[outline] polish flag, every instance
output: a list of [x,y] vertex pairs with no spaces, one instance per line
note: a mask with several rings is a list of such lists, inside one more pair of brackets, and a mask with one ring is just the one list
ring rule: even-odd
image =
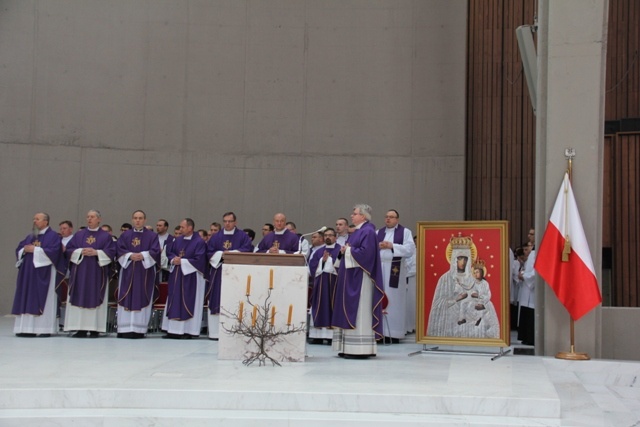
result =
[[568,311],[573,320],[577,320],[603,301],[602,300],[591,256],[580,218],[570,180],[566,172],[548,224],[540,244],[536,251],[536,259],[534,267],[538,273],[551,287],[560,301]]

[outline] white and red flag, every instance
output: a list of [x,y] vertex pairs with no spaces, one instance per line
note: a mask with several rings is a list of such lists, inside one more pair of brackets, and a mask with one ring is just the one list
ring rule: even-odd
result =
[[560,301],[565,307],[574,321],[579,319],[599,304],[602,300],[591,256],[577,207],[568,173],[565,173],[564,179],[559,192],[548,224],[540,244],[536,251],[536,259],[534,267],[538,273],[551,287]]

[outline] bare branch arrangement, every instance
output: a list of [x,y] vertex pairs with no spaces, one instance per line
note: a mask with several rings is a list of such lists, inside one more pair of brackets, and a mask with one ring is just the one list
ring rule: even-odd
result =
[[244,336],[246,344],[254,343],[258,350],[248,352],[247,356],[242,363],[247,366],[258,360],[260,366],[265,365],[267,360],[271,361],[272,365],[282,365],[268,353],[284,336],[306,332],[306,323],[301,321],[299,326],[294,326],[291,321],[292,317],[293,305],[289,306],[288,318],[285,329],[276,327],[275,322],[277,312],[276,307],[271,304],[270,300],[273,287],[273,270],[271,270],[269,287],[267,295],[262,305],[251,303],[250,285],[251,275],[247,279],[246,304],[251,307],[251,316],[245,315],[245,304],[241,300],[235,313],[220,307],[234,321],[229,328],[221,321],[221,328],[230,335]]

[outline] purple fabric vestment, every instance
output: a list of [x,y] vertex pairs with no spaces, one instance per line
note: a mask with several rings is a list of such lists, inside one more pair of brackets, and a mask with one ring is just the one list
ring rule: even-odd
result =
[[298,252],[299,250],[300,237],[296,234],[287,229],[286,228],[283,234],[277,234],[274,232],[267,234],[262,240],[258,246],[257,252],[267,252],[276,242],[279,250],[283,250],[288,254],[292,254]]
[[[89,309],[99,307],[104,301],[105,290],[108,286],[109,276],[111,269],[109,264],[101,267],[98,262],[98,256],[83,256],[79,264],[70,263],[69,298],[69,303],[75,306]],[[66,247],[66,255],[69,260],[76,249],[91,248],[103,251],[112,261],[116,252],[116,245],[109,233],[101,229],[94,231],[84,229],[78,231],[68,243]]]
[[168,286],[168,292],[166,308],[166,316],[171,320],[179,320],[184,321],[192,318],[194,312],[197,287],[197,273],[204,274],[206,266],[206,244],[198,233],[193,233],[190,239],[180,236],[167,248],[167,255],[170,266],[173,258],[180,257],[188,262],[198,271],[184,276],[180,265],[174,265],[169,277]]
[[[252,252],[253,248],[250,237],[242,230],[236,228],[233,234],[224,234],[223,229],[212,236],[207,245],[207,261],[218,251],[229,251]],[[218,268],[215,268],[209,265],[208,286],[205,296],[205,301],[208,301],[208,306],[211,314],[220,314],[220,308],[221,287],[222,265]]]
[[127,267],[120,270],[120,285],[118,289],[118,304],[127,310],[132,311],[139,311],[143,308],[148,306],[153,300],[156,275],[156,268],[159,268],[161,249],[159,243],[157,234],[150,230],[144,229],[140,232],[132,230],[127,230],[120,236],[117,242],[117,250],[116,259],[128,253],[134,253],[149,252],[149,256],[154,259],[156,264],[148,269],[144,267],[143,261],[130,261]]
[[52,264],[36,268],[33,263],[34,253],[23,253],[22,263],[19,268],[13,305],[11,313],[15,315],[29,314],[38,316],[43,313],[51,279],[52,265],[56,270],[56,286],[64,277],[59,270],[61,265],[60,260],[63,259],[61,239],[57,233],[49,227],[45,233],[34,236],[30,234],[19,244],[16,250],[16,255],[26,245],[33,244],[43,250]]
[[339,269],[332,321],[332,326],[344,329],[355,329],[362,284],[363,274],[367,274],[373,282],[372,315],[372,328],[378,338],[383,337],[382,326],[382,300],[384,294],[379,250],[375,227],[372,223],[367,222],[349,236],[347,244],[351,247],[350,252],[352,256],[358,264],[358,268],[345,268],[343,263]]
[[311,296],[311,310],[313,321],[313,326],[318,328],[331,326],[334,299],[337,279],[337,275],[323,272],[320,276],[315,276],[318,265],[323,263],[322,259],[325,252],[329,252],[334,264],[341,248],[340,244],[335,244],[335,248],[330,248],[322,247],[315,252],[309,263],[310,269],[313,279],[313,286]]

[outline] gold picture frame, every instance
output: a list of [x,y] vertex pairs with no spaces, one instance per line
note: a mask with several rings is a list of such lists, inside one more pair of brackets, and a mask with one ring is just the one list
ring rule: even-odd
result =
[[417,222],[417,296],[416,341],[423,344],[460,345],[495,347],[505,347],[510,345],[509,299],[510,269],[508,242],[508,221],[462,221],[458,222]]

